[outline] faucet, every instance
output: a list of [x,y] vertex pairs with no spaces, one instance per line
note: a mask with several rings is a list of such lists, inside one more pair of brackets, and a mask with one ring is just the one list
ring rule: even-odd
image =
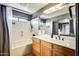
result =
[[60,41],[60,34],[61,32],[59,28],[58,31],[58,37]]
[[60,39],[60,35],[58,35],[59,41]]

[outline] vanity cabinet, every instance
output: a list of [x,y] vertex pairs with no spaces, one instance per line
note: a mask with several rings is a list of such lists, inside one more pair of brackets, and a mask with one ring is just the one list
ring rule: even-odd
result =
[[48,42],[41,40],[41,56],[51,56],[52,55],[51,51],[52,53],[52,44]]
[[69,48],[56,44],[45,41],[37,38],[33,38],[32,43],[32,54],[36,56],[75,56],[75,50]]
[[52,55],[55,56],[75,56],[75,50],[68,48],[55,44],[53,44],[53,50]]
[[32,55],[39,56],[41,55],[41,45],[40,47],[41,43],[41,40],[37,39],[38,38],[33,38],[32,43]]

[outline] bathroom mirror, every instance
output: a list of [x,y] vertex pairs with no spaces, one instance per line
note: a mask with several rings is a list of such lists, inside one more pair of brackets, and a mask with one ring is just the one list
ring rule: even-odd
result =
[[[76,33],[76,27],[75,27],[76,26],[76,19],[75,19],[75,5],[74,6],[70,6],[69,9],[67,10],[67,13],[58,16],[59,16],[52,18],[55,19],[55,21],[53,21],[53,34],[56,34],[56,35],[59,34],[59,35],[66,35],[66,36],[75,36]],[[70,10],[68,11],[68,10]],[[55,29],[56,28],[56,29]]]

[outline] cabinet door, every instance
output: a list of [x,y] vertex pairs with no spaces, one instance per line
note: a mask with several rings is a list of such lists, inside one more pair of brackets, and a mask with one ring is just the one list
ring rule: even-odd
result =
[[51,54],[52,44],[48,42],[42,41],[41,42],[41,56],[51,56]]
[[58,45],[54,44],[53,47],[53,56],[74,56],[75,54],[75,50],[65,47]]
[[33,37],[32,39],[32,43],[36,43],[40,44],[41,40]]
[[51,56],[51,49],[45,46],[41,46],[41,56]]
[[41,49],[40,44],[41,46],[41,41],[39,39],[35,38],[33,38],[32,43],[32,55],[36,56],[40,56],[41,54],[41,50],[40,52]]
[[40,50],[40,48],[36,46],[32,46],[32,55],[36,56],[40,56],[41,55]]

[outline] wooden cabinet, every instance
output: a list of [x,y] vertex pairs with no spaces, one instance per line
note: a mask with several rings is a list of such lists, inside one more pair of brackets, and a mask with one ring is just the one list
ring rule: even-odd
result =
[[74,56],[75,54],[75,50],[61,46],[59,45],[53,44],[53,50],[52,55],[55,56]]
[[39,45],[41,45],[41,41],[39,39],[35,38],[33,38],[32,43],[32,55],[39,56],[41,55],[41,51],[39,50],[41,50],[41,46]]
[[52,52],[52,44],[48,42],[41,40],[41,56],[51,56],[52,55],[51,50]]
[[52,43],[50,43],[46,41],[35,38],[33,38],[32,43],[32,54],[36,56],[74,56],[75,54],[75,50],[65,47],[63,47],[63,46]]

